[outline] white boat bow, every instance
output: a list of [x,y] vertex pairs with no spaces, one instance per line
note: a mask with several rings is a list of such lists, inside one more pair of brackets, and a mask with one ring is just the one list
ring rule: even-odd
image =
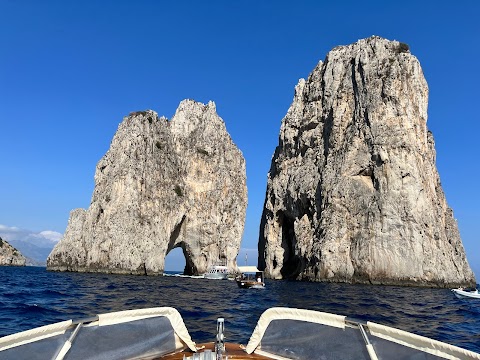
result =
[[473,298],[480,299],[480,291],[479,293],[478,289],[472,290],[466,290],[462,288],[457,288],[459,289],[453,289],[451,290],[457,298],[463,299],[468,298]]

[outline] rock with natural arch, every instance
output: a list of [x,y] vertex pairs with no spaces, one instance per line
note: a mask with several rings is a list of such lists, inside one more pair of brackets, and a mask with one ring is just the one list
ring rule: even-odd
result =
[[236,260],[243,232],[247,201],[245,161],[241,152],[232,141],[221,118],[217,115],[214,102],[210,102],[206,105],[190,100],[181,102],[171,121],[150,110],[132,113],[120,124],[108,151],[96,166],[94,191],[89,209],[76,209],[71,212],[67,228],[63,238],[55,247],[47,259],[47,269],[55,271],[95,272],[151,275],[163,273],[165,256],[174,248],[182,248],[186,261],[184,273],[194,275],[204,273],[209,265],[219,262],[227,263],[230,269],[236,268]]

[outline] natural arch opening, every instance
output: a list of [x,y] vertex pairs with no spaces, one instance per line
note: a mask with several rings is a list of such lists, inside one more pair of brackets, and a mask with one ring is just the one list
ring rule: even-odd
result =
[[185,268],[186,261],[184,253],[182,248],[181,247],[177,247],[168,252],[165,258],[165,272],[172,272],[179,273],[180,271],[182,274]]
[[184,231],[184,225],[186,218],[185,214],[180,221],[176,226],[170,236],[169,242],[165,257],[164,267],[165,271],[183,271],[183,274],[188,275],[196,275],[196,269],[191,258],[190,257],[186,248],[186,245],[184,241],[177,242],[182,233],[182,228]]

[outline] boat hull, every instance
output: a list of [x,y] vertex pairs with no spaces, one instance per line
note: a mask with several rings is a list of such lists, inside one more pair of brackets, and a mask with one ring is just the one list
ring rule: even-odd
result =
[[228,275],[229,274],[223,273],[205,273],[204,276],[205,279],[222,280],[226,280]]
[[452,289],[452,291],[457,298],[462,299],[480,299],[480,293],[477,291],[479,290],[471,291],[467,291],[459,289]]
[[260,289],[264,289],[265,287],[265,283],[261,282],[245,280],[238,280],[236,281],[239,288],[247,288]]

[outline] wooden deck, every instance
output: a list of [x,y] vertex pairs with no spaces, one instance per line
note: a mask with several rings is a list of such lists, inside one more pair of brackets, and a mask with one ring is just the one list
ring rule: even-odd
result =
[[[270,358],[263,356],[255,354],[247,354],[241,346],[240,344],[232,343],[226,343],[225,346],[226,350],[226,354],[229,360],[246,360],[250,359],[263,360],[271,360]],[[182,352],[170,355],[168,355],[158,358],[158,360],[182,360],[184,355],[187,357],[192,356],[194,353],[188,349]],[[214,349],[214,343],[213,342],[209,343],[196,344],[199,349],[200,348],[204,347],[200,352],[209,348],[213,353]]]

